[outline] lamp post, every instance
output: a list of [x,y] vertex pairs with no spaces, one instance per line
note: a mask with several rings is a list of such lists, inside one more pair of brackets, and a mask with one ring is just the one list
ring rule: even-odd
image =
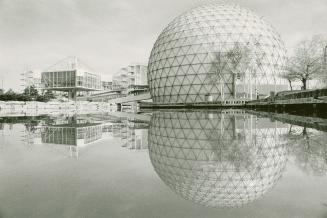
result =
[[324,50],[324,65],[325,73],[327,73],[327,45],[326,43]]
[[[325,75],[323,76],[323,80],[326,80],[327,80],[327,43],[324,48],[324,62],[323,60],[324,67],[323,67]],[[324,81],[326,82],[327,82],[327,81]]]

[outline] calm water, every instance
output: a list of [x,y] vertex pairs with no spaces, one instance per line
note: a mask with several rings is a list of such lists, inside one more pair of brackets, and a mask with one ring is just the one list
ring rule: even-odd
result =
[[161,111],[135,115],[122,113],[45,117],[20,117],[0,119],[0,218],[9,217],[70,217],[211,217],[316,217],[327,218],[327,132],[317,130],[326,129],[327,123],[323,119],[232,110],[219,111]]

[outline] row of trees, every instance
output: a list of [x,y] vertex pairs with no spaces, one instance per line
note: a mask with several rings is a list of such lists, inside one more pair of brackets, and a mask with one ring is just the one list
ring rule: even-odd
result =
[[34,101],[47,102],[50,100],[55,98],[55,97],[52,91],[48,90],[43,93],[38,93],[38,90],[32,85],[33,86],[26,87],[23,92],[24,93],[17,93],[10,89],[6,92],[4,92],[0,93],[0,101]]
[[326,83],[327,79],[326,53],[327,39],[320,35],[316,35],[309,39],[300,41],[296,46],[293,54],[288,60],[286,67],[286,73],[283,77],[288,80],[291,90],[293,89],[292,82],[300,81],[302,84],[302,89],[307,90],[307,81],[314,79],[319,80]]
[[[296,45],[294,50],[291,55],[287,60],[286,65],[286,71],[283,75],[284,79],[288,80],[291,90],[293,89],[292,82],[300,82],[302,85],[302,89],[306,90],[308,86],[308,81],[315,79],[320,81],[322,84],[327,85],[327,38],[320,35],[315,35],[310,39],[306,39],[301,41]],[[210,71],[213,73],[208,75],[213,84],[223,84],[227,81],[222,81],[224,79],[224,74],[231,72],[238,75],[247,70],[253,65],[256,69],[261,67],[262,56],[255,55],[253,62],[251,64],[250,44],[243,46],[235,43],[234,47],[228,53],[220,52],[216,53]],[[258,44],[254,39],[253,46],[257,46]]]
[[293,155],[294,155],[296,164],[298,165],[300,169],[307,173],[312,174],[318,176],[325,176],[327,173],[327,148],[325,145],[327,135],[325,132],[319,131],[305,127],[298,127],[291,125],[289,129],[289,134],[288,132],[287,138],[289,142],[289,148]]

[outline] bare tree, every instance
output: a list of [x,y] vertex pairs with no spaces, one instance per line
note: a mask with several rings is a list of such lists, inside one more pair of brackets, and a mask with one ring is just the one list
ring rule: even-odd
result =
[[311,37],[313,38],[309,40],[303,40],[297,45],[293,56],[289,58],[288,62],[288,66],[286,68],[286,74],[284,78],[290,79],[289,82],[294,80],[298,80],[302,82],[302,86],[305,91],[307,88],[307,83],[309,80],[316,79],[320,78],[323,72],[323,47],[324,41],[321,35]]
[[221,92],[221,96],[223,96],[224,88],[224,83],[226,83],[230,75],[232,76],[232,87],[228,87],[233,95],[233,97],[236,97],[236,80],[241,74],[245,72],[248,67],[249,63],[249,49],[245,46],[240,45],[239,43],[235,43],[233,47],[229,50],[225,52],[215,52],[213,60],[211,63],[211,67],[210,72],[212,72],[206,76],[210,79],[210,84],[215,85],[219,85]]
[[297,79],[295,75],[288,73],[285,74],[281,77],[285,79],[288,81],[291,91],[292,90],[293,90],[292,82],[296,80]]
[[294,143],[291,147],[292,152],[296,159],[295,160],[300,169],[311,174],[322,176],[327,174],[327,147],[325,146],[326,136],[325,132],[319,132],[309,128],[303,127],[302,133],[295,135],[290,135]]

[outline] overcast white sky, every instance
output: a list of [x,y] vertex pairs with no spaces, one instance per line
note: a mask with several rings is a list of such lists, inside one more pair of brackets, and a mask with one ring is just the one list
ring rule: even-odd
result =
[[[175,17],[187,10],[203,3],[212,2],[207,0],[0,0],[0,74],[4,79],[4,89],[11,88],[18,89],[21,83],[19,74],[30,69],[44,69],[67,56],[77,56],[95,70],[102,74],[104,79],[110,79],[112,74],[132,62],[141,62],[146,63],[153,44],[161,30]],[[292,49],[299,40],[310,37],[315,34],[322,34],[327,35],[327,0],[231,0],[229,1],[251,9],[271,23],[280,33],[288,49]]]

